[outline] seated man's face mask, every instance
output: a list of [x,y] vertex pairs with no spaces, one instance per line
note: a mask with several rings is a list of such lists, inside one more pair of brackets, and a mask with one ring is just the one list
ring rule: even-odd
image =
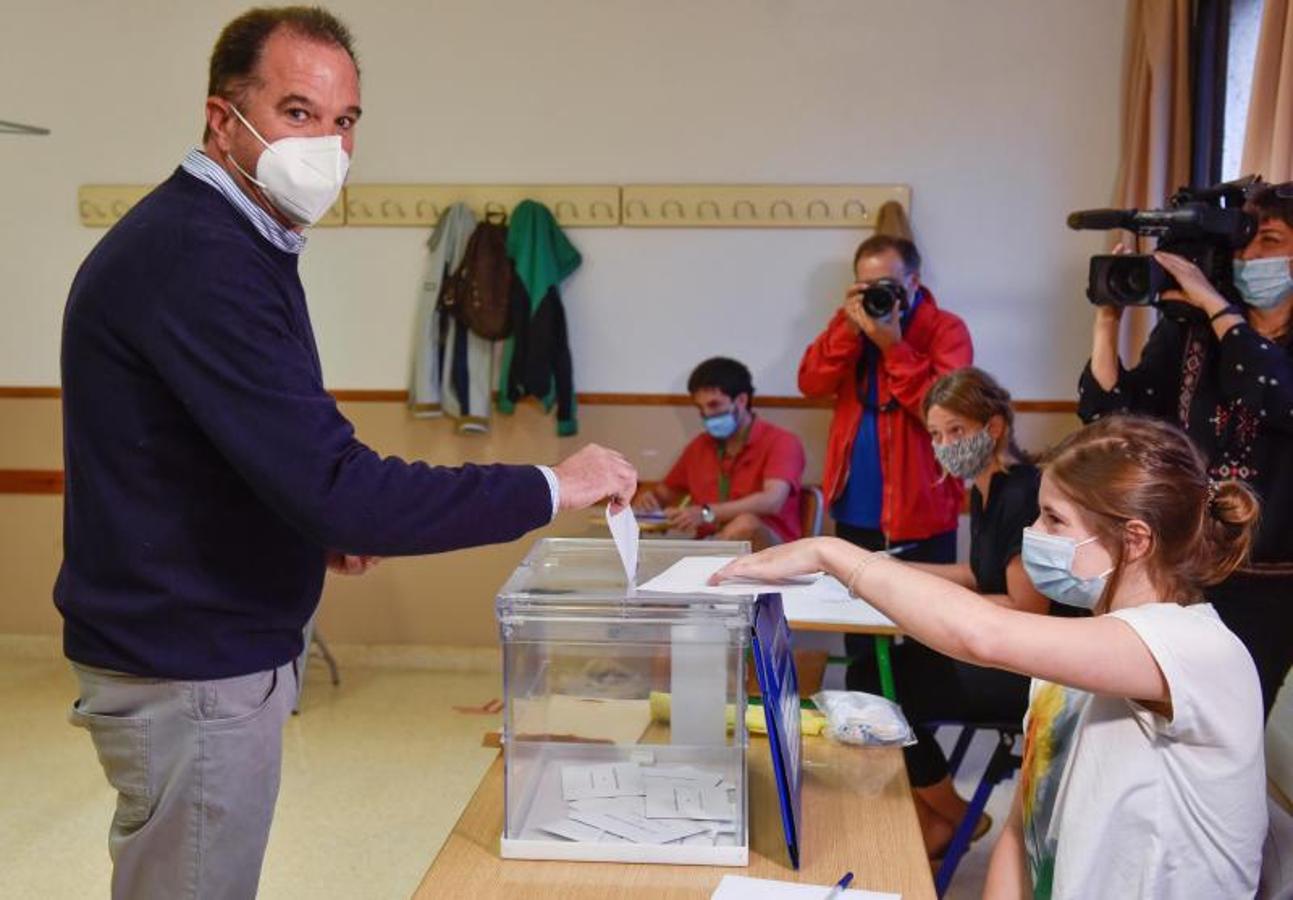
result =
[[260,155],[253,178],[230,154],[226,157],[246,178],[261,189],[272,203],[286,218],[299,225],[313,225],[323,217],[336,200],[344,184],[349,164],[349,158],[338,135],[311,137],[285,137],[271,143],[266,141],[234,105],[229,104],[235,115],[266,148]]
[[703,424],[707,432],[717,440],[725,440],[731,437],[737,430],[739,422],[736,409],[732,408],[724,412],[709,416],[702,417]]

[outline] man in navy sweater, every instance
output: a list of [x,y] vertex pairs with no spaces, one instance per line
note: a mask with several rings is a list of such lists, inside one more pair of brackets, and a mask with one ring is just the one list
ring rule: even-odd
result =
[[298,8],[250,11],[225,27],[212,54],[203,147],[116,225],[86,258],[73,283],[65,314],[62,354],[66,471],[65,558],[54,593],[65,622],[65,650],[81,683],[72,722],[88,729],[118,801],[110,833],[114,897],[249,897],[256,889],[278,786],[283,722],[292,705],[303,627],[317,606],[326,568],[360,573],[378,557],[432,553],[514,539],[550,521],[558,510],[632,498],[637,475],[623,456],[591,444],[556,466],[467,466],[451,469],[381,457],[359,441],[325,389],[297,265],[305,228],[325,212],[341,189],[360,114],[358,72],[346,27],[323,10]]

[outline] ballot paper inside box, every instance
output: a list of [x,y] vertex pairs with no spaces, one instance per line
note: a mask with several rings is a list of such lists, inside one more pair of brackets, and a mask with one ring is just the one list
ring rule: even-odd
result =
[[[660,594],[635,591],[610,540],[544,539],[536,543],[499,594],[496,606],[503,646],[505,795],[501,855],[508,858],[598,860],[739,866],[748,864],[747,734],[745,729],[746,669],[755,599],[753,595]],[[655,577],[686,556],[734,556],[749,552],[745,542],[641,541],[637,572],[639,584]]]

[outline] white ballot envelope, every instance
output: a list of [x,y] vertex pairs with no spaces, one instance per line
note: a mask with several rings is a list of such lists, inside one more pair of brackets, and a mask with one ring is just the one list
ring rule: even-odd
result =
[[626,505],[617,513],[612,512],[609,503],[606,508],[606,518],[608,526],[625,571],[627,582],[630,588],[636,587],[636,577],[639,553],[640,528],[631,507]]

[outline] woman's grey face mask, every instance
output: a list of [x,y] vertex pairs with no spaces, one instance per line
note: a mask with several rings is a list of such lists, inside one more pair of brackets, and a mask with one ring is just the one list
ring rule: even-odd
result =
[[934,446],[935,457],[941,466],[951,475],[958,478],[967,479],[975,477],[988,466],[995,452],[996,442],[986,426],[977,432],[954,442],[946,442]]

